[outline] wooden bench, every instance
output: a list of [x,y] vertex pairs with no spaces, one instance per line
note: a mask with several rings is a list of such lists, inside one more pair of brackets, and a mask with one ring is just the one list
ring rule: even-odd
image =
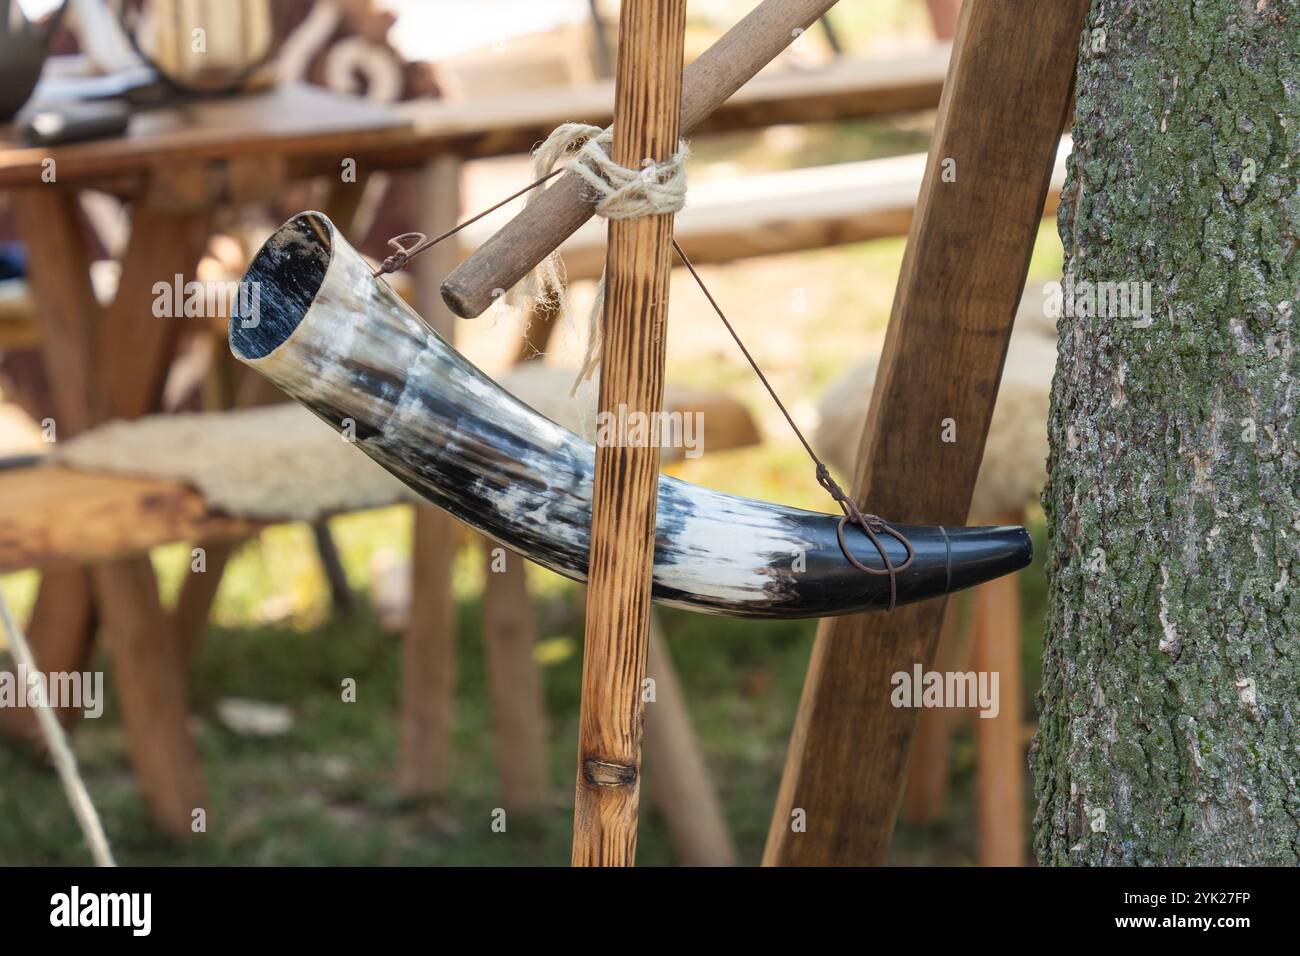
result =
[[[686,208],[675,219],[675,237],[696,264],[719,264],[755,257],[802,251],[876,239],[907,236],[925,172],[926,155],[910,155],[746,176],[732,180],[707,181],[691,187]],[[605,263],[606,223],[593,217],[560,247],[569,280],[599,278]],[[506,209],[471,226],[460,233],[463,249],[473,249],[491,236],[509,214]],[[1065,161],[1070,149],[1070,140],[1063,140],[1043,216],[1055,215],[1065,176]],[[488,203],[486,196],[475,196],[471,204]]]

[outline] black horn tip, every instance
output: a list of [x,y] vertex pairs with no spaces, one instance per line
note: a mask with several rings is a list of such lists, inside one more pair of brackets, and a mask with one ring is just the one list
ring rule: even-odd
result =
[[271,353],[293,332],[312,304],[323,283],[334,249],[334,226],[322,212],[309,211],[298,214],[286,222],[269,237],[252,260],[243,278],[230,319],[229,332],[230,347],[239,358],[245,360],[261,358]]
[[1020,570],[1029,565],[1033,555],[1032,540],[1027,530],[1020,526],[1002,526],[998,527],[968,527],[947,529],[950,551],[950,574],[949,591],[955,591],[974,586]]

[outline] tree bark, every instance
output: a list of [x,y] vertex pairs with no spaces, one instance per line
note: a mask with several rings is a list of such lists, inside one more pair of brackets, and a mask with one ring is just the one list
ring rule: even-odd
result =
[[1066,277],[1087,300],[1083,282],[1150,282],[1151,316],[1063,315],[1050,423],[1050,481],[1043,498],[1051,536],[1047,558],[1051,600],[1044,658],[1040,729],[1033,756],[1039,806],[1034,847],[1041,864],[1296,864],[1300,859],[1300,487],[1299,360],[1292,329],[1300,280],[1300,10],[1297,0],[1096,0],[1082,41],[1071,171],[1059,213]]

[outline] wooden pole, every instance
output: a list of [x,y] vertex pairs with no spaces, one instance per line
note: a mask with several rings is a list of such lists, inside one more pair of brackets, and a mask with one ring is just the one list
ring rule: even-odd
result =
[[[628,447],[624,440],[597,447],[595,469],[572,861],[576,865],[632,865],[635,857],[643,721],[642,682],[645,672],[660,451],[654,447]],[[672,214],[610,221],[600,407],[603,413],[625,404],[629,415],[662,409]],[[625,0],[622,6],[612,159],[625,167],[638,168],[645,158],[664,161],[678,149],[685,0]]]
[[[564,174],[448,276],[442,287],[442,296],[454,313],[467,318],[479,315],[496,300],[500,290],[509,289],[593,215],[594,203],[580,176],[571,172]],[[681,75],[680,134],[687,135],[833,6],[837,0],[764,0],[703,54]]]
[[[900,522],[960,524],[967,516],[1015,313],[1021,295],[1070,95],[1078,46],[1090,0],[966,0],[925,177],[908,244],[858,462],[852,493],[870,510]],[[881,864],[887,856],[917,711],[890,705],[891,675],[932,665],[945,601],[928,601],[884,614],[848,616],[822,622],[814,647],[763,861],[770,865]],[[956,429],[956,442],[940,440],[948,418]]]

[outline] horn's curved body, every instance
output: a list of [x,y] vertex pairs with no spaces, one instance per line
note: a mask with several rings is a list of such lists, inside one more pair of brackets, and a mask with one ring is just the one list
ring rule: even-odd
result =
[[[359,448],[434,504],[535,562],[573,579],[586,580],[595,447],[512,397],[434,333],[337,233],[324,214],[308,212],[289,220],[265,244],[245,274],[246,291],[230,323],[233,353],[338,430],[350,429]],[[810,512],[712,491],[666,476],[659,484],[653,593],[656,600],[697,610],[742,617],[783,618],[823,617],[889,606],[889,578],[856,570],[844,557],[835,535],[840,516]],[[1019,569],[1028,563],[1032,549],[1024,528],[899,527],[915,546],[915,562],[896,577],[899,604],[939,596]],[[879,554],[861,531],[850,527],[846,537],[857,558],[872,568],[884,567]],[[907,556],[899,541],[881,536],[896,566]]]

